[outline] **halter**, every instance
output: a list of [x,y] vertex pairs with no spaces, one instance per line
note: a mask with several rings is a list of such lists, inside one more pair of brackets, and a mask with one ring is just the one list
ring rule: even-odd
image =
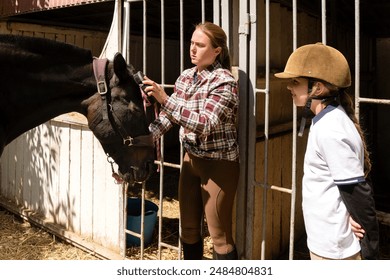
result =
[[[104,58],[102,59],[94,58],[93,63],[93,68],[95,77],[97,84],[97,89],[100,95],[103,102],[102,109],[102,114],[103,120],[108,119],[115,132],[119,134],[123,141],[123,145],[130,147],[154,147],[154,143],[152,134],[143,135],[132,137],[126,130],[118,117],[115,113],[114,109],[111,103],[111,93],[110,89],[107,85],[106,76],[106,68],[108,63],[108,59]],[[114,171],[113,166],[113,162],[111,157],[107,152],[107,159],[111,166],[114,178],[118,180],[118,174]],[[132,169],[136,169],[136,167],[131,167]]]

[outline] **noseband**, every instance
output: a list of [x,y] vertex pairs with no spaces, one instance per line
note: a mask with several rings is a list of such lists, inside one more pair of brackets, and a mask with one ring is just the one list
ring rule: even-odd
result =
[[[151,134],[145,135],[141,135],[136,137],[132,137],[126,130],[123,126],[120,120],[115,113],[113,107],[111,103],[111,94],[110,89],[107,85],[106,78],[106,69],[108,61],[107,59],[102,59],[94,58],[93,62],[93,66],[95,78],[97,83],[97,89],[103,101],[102,110],[103,120],[108,118],[114,130],[121,136],[123,140],[123,144],[129,147],[135,146],[136,147],[154,147],[153,138]],[[108,99],[110,100],[108,104]]]

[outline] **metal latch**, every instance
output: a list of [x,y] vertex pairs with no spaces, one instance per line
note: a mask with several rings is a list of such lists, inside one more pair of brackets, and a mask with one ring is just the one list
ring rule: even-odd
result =
[[255,14],[248,14],[250,13],[246,14],[246,17],[243,24],[240,24],[239,28],[238,33],[244,35],[249,35],[250,33],[250,25],[254,23],[256,23],[257,17]]

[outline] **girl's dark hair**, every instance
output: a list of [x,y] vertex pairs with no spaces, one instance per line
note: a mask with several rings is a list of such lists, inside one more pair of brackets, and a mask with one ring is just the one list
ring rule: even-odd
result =
[[229,52],[227,45],[227,38],[226,34],[223,29],[219,26],[213,23],[209,22],[203,22],[205,23],[200,23],[195,26],[195,29],[199,29],[203,31],[209,38],[211,42],[211,43],[214,48],[221,47],[221,51],[217,58],[216,59],[221,63],[222,67],[226,69],[231,70],[231,64]]
[[[330,96],[335,96],[340,104],[344,109],[349,118],[351,119],[355,126],[362,140],[364,151],[364,169],[365,177],[367,177],[371,170],[372,165],[370,160],[370,156],[365,139],[365,137],[362,129],[355,114],[355,111],[353,101],[346,88],[338,88],[335,86],[321,80],[330,91]],[[327,100],[329,101],[322,102],[326,105],[332,101],[332,99]]]
[[340,89],[339,91],[339,95],[340,103],[343,107],[349,117],[353,122],[354,123],[357,130],[361,137],[364,149],[364,168],[365,176],[366,178],[371,170],[372,164],[371,166],[370,156],[365,139],[365,137],[362,129],[355,114],[355,112],[352,99],[345,89]]

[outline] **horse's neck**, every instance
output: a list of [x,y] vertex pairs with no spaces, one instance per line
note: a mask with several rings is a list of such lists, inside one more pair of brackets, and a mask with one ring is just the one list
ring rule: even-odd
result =
[[[77,66],[72,67],[68,65],[58,65],[55,69],[45,68],[35,72],[22,72],[18,73],[19,77],[25,77],[18,81],[14,80],[13,85],[7,87],[8,90],[6,100],[9,100],[8,104],[3,103],[3,114],[6,114],[5,118],[7,121],[5,128],[8,143],[21,134],[59,115],[69,112],[75,111],[84,114],[82,102],[96,92],[96,85],[94,81],[91,65]],[[11,81],[15,78],[8,77]]]

